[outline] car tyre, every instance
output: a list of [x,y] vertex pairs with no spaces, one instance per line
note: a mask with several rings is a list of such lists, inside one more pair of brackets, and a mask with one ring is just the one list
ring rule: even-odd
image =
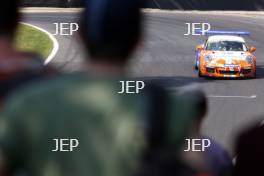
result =
[[256,79],[257,78],[257,74],[255,70],[254,77],[253,75],[252,79]]
[[200,69],[198,67],[198,77],[203,77],[203,75],[201,73]]

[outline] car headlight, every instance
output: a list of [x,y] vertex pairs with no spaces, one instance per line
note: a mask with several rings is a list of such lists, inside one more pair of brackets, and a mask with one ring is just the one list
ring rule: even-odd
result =
[[252,56],[248,56],[247,55],[246,60],[249,64],[252,64],[253,62],[253,57]]
[[206,62],[211,62],[212,60],[212,56],[211,55],[207,55],[204,57]]

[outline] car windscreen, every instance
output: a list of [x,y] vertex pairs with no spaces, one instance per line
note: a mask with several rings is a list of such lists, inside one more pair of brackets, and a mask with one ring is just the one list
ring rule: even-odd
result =
[[221,51],[247,51],[247,47],[246,47],[245,43],[236,41],[218,41],[214,42],[207,42],[206,49],[206,50]]

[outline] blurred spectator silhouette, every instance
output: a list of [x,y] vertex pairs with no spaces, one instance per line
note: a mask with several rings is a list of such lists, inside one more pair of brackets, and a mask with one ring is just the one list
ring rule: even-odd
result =
[[47,68],[44,69],[43,63],[43,59],[37,55],[33,53],[29,53],[21,52],[17,51],[14,46],[14,40],[18,23],[20,19],[20,15],[18,10],[19,4],[19,0],[8,0],[10,1],[5,1],[1,4],[0,9],[0,86],[0,104],[2,103],[6,96],[16,88],[23,85],[28,82],[48,74],[52,70]]
[[87,69],[90,74],[96,74],[96,76],[101,76],[105,77],[117,75],[122,76],[125,72],[126,65],[138,44],[141,38],[141,33],[142,17],[137,6],[141,4],[141,0],[136,0],[134,3],[130,0],[120,1],[122,0],[112,0],[100,1],[86,0],[86,10],[83,15],[81,22],[82,27],[80,31],[80,35],[83,40],[85,45],[88,50],[89,59],[87,64],[89,65]]
[[257,124],[252,125],[245,130],[242,131],[239,135],[236,142],[235,150],[236,158],[236,162],[234,172],[234,176],[240,176],[259,175],[263,175],[264,152],[264,127],[259,125],[261,123],[257,123]]
[[[135,170],[138,156],[143,145],[143,136],[139,121],[144,114],[142,108],[144,102],[140,94],[118,94],[121,88],[119,81],[129,80],[125,75],[125,66],[141,37],[142,19],[140,8],[140,0],[87,0],[85,10],[82,15],[81,35],[88,53],[87,68],[83,73],[79,73],[60,75],[55,78],[31,85],[17,91],[8,100],[4,110],[0,124],[4,124],[0,131],[2,147],[5,152],[10,175],[22,175],[83,176],[91,175],[98,176],[128,176]],[[72,152],[51,151],[56,148],[54,139],[77,139],[79,144]],[[66,144],[64,148],[68,149]]]
[[227,152],[222,146],[212,139],[203,135],[201,131],[203,122],[206,116],[207,111],[208,107],[207,103],[207,99],[203,91],[196,86],[192,85],[190,86],[186,86],[179,90],[178,95],[181,99],[185,99],[186,102],[188,102],[189,110],[189,116],[193,116],[192,129],[189,139],[205,139],[210,141],[210,146],[204,151],[193,151],[183,152],[182,156],[186,163],[198,172],[209,173],[215,176],[222,176],[231,175],[232,171],[232,161]]
[[[155,96],[150,96],[153,107],[148,109],[158,109],[158,111],[152,111],[153,114],[144,122],[148,125],[145,127],[146,141],[147,146],[142,157],[141,166],[136,176],[161,176],[165,175],[170,176],[178,175],[185,176],[189,176],[197,174],[203,174],[208,175],[207,172],[201,172],[206,170],[204,165],[198,162],[203,162],[204,157],[201,156],[196,159],[195,168],[188,160],[186,163],[186,158],[181,156],[184,150],[183,147],[185,144],[185,139],[189,137],[196,121],[194,118],[197,113],[195,109],[200,107],[204,108],[200,115],[204,115],[206,111],[206,100],[204,96],[198,97],[196,89],[186,90],[186,88],[181,89],[174,95],[160,87],[156,87],[155,89],[153,88],[147,92],[149,93],[154,92]],[[195,99],[197,98],[201,101],[199,105]]]

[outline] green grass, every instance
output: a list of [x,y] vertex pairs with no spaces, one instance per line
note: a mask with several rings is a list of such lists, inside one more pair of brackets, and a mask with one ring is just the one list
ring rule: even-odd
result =
[[49,36],[47,35],[43,32],[30,26],[24,25],[25,24],[20,24],[18,30],[16,38],[16,48],[21,51],[25,51],[34,52],[39,54],[45,58],[47,58],[51,52],[53,48],[53,43]]

